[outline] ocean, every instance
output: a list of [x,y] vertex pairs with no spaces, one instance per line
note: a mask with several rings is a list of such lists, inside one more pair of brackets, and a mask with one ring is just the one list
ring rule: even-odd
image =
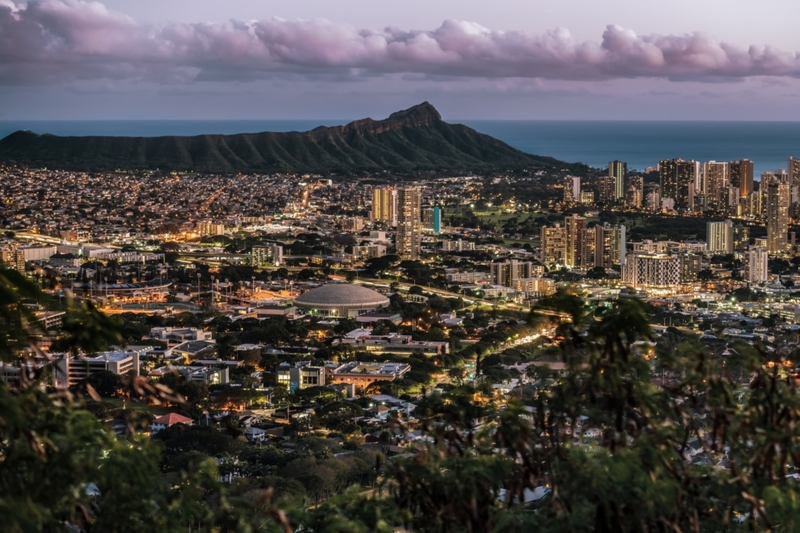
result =
[[[551,156],[569,162],[581,162],[596,167],[605,167],[609,161],[616,159],[628,162],[628,168],[641,170],[657,165],[659,160],[678,157],[685,159],[727,161],[745,158],[752,160],[757,178],[763,172],[786,168],[788,156],[800,157],[800,122],[624,121],[526,121],[458,120],[448,118],[449,122],[465,124],[477,130],[502,140],[520,150],[537,155]],[[350,120],[118,120],[96,121],[18,121],[0,121],[0,138],[20,129],[59,135],[105,135],[128,136],[191,135],[209,133],[226,134],[267,131],[306,131],[321,125],[328,126],[343,124]]]

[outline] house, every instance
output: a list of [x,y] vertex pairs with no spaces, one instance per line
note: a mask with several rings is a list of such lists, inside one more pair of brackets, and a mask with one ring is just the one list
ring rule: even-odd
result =
[[170,413],[156,418],[152,422],[150,428],[152,433],[156,433],[166,428],[176,424],[180,424],[193,425],[193,419],[174,413]]
[[246,428],[243,433],[247,440],[251,442],[262,442],[268,438],[267,436],[268,434],[266,430],[252,426]]
[[383,405],[378,404],[369,409],[373,414],[376,419],[384,420],[388,418],[391,412],[391,409]]

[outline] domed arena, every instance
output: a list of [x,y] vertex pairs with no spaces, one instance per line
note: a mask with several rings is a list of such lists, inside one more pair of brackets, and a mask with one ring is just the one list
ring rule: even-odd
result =
[[330,284],[312,289],[298,296],[294,301],[295,305],[300,309],[311,315],[348,318],[362,315],[389,305],[389,298],[380,293],[362,286],[351,284]]

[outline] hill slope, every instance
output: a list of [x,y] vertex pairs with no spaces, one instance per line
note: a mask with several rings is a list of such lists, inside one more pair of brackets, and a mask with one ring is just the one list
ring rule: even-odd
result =
[[342,126],[317,128],[307,132],[274,133],[270,132],[223,135],[144,137],[117,137],[101,136],[67,137],[18,131],[0,140],[0,161],[75,170],[153,169],[217,173],[256,172],[338,173],[385,170],[403,171],[422,170],[467,170],[586,167],[566,164],[554,159],[526,154],[494,138],[462,125],[445,123],[433,106],[426,102],[393,114],[388,119],[377,121],[367,118]]

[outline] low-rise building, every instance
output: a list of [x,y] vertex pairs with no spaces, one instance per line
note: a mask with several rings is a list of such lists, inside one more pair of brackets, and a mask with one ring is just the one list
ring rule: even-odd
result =
[[291,392],[301,389],[317,386],[324,386],[326,383],[326,373],[324,367],[312,366],[310,361],[303,361],[305,362],[289,363],[285,362],[280,364],[277,369],[277,380],[279,385],[283,385]]
[[118,375],[123,375],[131,372],[135,375],[139,374],[140,369],[138,352],[110,351],[89,357],[76,357],[65,354],[54,356],[55,381],[60,386],[74,386],[92,374],[101,371],[108,371]]
[[212,331],[206,331],[196,328],[153,327],[150,331],[150,338],[162,341],[168,344],[180,344],[189,341],[211,341],[213,337]]
[[352,384],[356,386],[363,387],[377,381],[393,381],[400,378],[411,370],[410,365],[403,363],[383,363],[361,362],[350,362],[328,370],[331,374],[329,375],[331,383],[341,383]]
[[386,320],[398,326],[402,321],[402,316],[397,313],[387,313],[371,312],[356,317],[355,320],[358,323],[366,323],[366,324],[379,322],[381,321]]
[[187,358],[191,360],[201,358],[209,355],[216,349],[216,343],[212,340],[199,340],[197,341],[188,341],[175,346],[172,349],[173,354],[179,355]]
[[353,346],[355,350],[361,350],[376,353],[384,353],[407,354],[418,352],[428,355],[439,355],[449,353],[449,343],[444,341],[414,341],[411,335],[403,335],[392,333],[385,335],[372,335],[370,330],[360,329],[352,332],[343,338],[335,342],[339,344],[348,344]]
[[151,433],[156,433],[162,430],[177,424],[193,425],[193,420],[189,418],[176,413],[168,413],[170,414],[163,415],[156,418],[152,421],[150,427]]

